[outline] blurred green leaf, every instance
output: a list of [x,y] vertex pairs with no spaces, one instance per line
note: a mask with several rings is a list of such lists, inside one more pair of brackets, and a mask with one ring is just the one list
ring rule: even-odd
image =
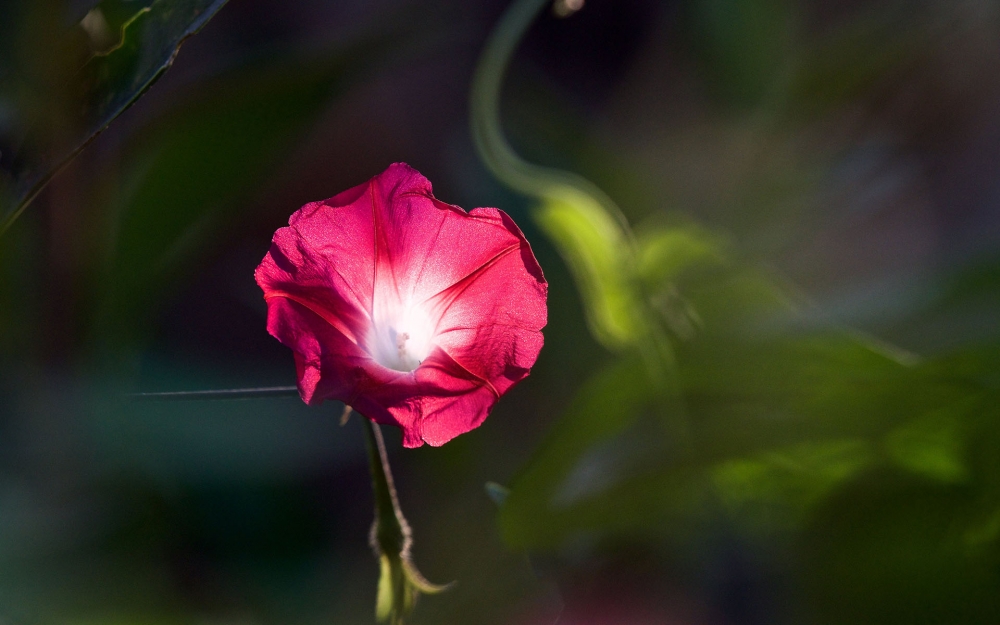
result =
[[963,535],[963,539],[967,547],[973,550],[977,550],[991,543],[995,543],[1000,535],[1000,506],[973,521]]
[[900,466],[922,475],[944,482],[959,482],[969,477],[964,458],[964,438],[962,412],[954,409],[946,409],[932,412],[911,421],[889,433],[886,439],[886,449],[891,458]]
[[[499,519],[506,539],[518,548],[553,549],[579,538],[646,535],[681,540],[714,515],[724,513],[742,526],[769,531],[799,527],[809,522],[826,499],[872,469],[891,462],[932,481],[954,483],[968,478],[963,442],[978,414],[995,364],[988,356],[921,360],[863,336],[814,322],[762,273],[722,268],[678,283],[704,324],[694,336],[678,343],[676,367],[680,382],[678,403],[664,403],[662,389],[672,382],[654,376],[637,361],[622,358],[585,386],[530,463],[513,482]],[[678,246],[684,258],[717,261],[716,246],[696,244],[696,238]],[[669,421],[642,417],[684,410],[683,430],[669,428]],[[992,508],[985,506],[977,536],[989,534]],[[666,250],[674,235],[658,233]]]
[[828,623],[942,623],[995,623],[1000,610],[1000,569],[996,553],[980,550],[970,551],[963,542],[957,521],[967,516],[978,495],[968,488],[926,480],[892,471],[885,470],[866,473],[864,479],[854,480],[825,500],[800,538],[802,563],[798,572],[818,620]]
[[680,294],[677,283],[685,274],[710,268],[715,269],[725,266],[727,260],[723,252],[723,246],[719,238],[692,226],[657,227],[643,229],[638,236],[638,272],[648,307],[660,316],[675,336],[684,339],[692,338],[701,321],[691,302]]
[[682,386],[703,456],[721,458],[816,439],[880,435],[931,406],[951,400],[951,389],[929,384],[924,392],[907,396],[912,379],[907,368],[852,337],[832,332],[795,339],[781,336],[742,341],[703,336],[683,348],[679,356]]
[[[33,54],[56,41],[60,47],[52,54],[62,57],[40,69],[29,65],[19,84],[10,77],[4,83],[4,99],[10,101],[15,110],[17,132],[25,134],[21,147],[4,170],[0,199],[0,236],[6,230],[51,177],[147,90],[171,65],[183,41],[196,32],[225,4],[226,0],[146,0],[139,2],[124,0],[105,0],[89,12],[72,33],[59,34],[53,32],[61,17],[58,11],[47,19],[47,31],[37,41],[21,40],[31,50],[20,54]],[[25,12],[52,10],[39,4]],[[75,60],[83,57],[82,66],[74,66]]]
[[[583,457],[594,445],[620,434],[636,421],[657,395],[644,363],[639,358],[628,358],[612,364],[584,384],[580,393],[574,400],[535,456],[511,484],[509,494],[500,509],[500,526],[506,540],[512,545],[525,547],[546,544],[561,537],[563,527],[553,521],[552,505],[560,487]],[[593,492],[564,493],[564,498],[574,499]],[[591,478],[584,467],[584,488]]]
[[646,285],[654,288],[667,282],[677,280],[685,270],[700,266],[723,266],[726,261],[720,237],[693,226],[646,228],[638,234],[639,254],[639,273]]
[[617,350],[636,342],[644,333],[635,286],[635,263],[628,235],[620,224],[591,196],[569,186],[559,186],[549,189],[544,195],[545,200],[534,215],[539,225],[555,243],[571,270],[583,297],[588,322],[594,337],[606,347]]
[[833,441],[808,442],[744,459],[724,461],[710,471],[713,484],[722,504],[730,514],[747,522],[766,528],[776,526],[792,526],[802,521],[812,508],[835,488],[875,462],[876,455],[872,445],[865,440],[831,440]]

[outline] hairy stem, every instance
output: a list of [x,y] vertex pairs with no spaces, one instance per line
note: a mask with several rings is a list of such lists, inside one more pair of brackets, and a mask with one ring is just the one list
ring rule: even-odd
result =
[[378,425],[366,418],[362,417],[371,475],[374,495],[376,516],[372,531],[371,539],[374,547],[384,553],[403,554],[408,555],[412,542],[411,530],[400,508],[383,437]]
[[[391,625],[402,625],[404,619],[413,609],[420,594],[435,594],[445,590],[451,586],[430,583],[418,570],[411,560],[412,533],[399,505],[383,437],[379,426],[362,416],[361,420],[364,428],[375,502],[375,517],[369,539],[381,569],[376,602],[376,618],[381,621],[389,621]],[[349,414],[350,408],[346,408],[345,415]]]

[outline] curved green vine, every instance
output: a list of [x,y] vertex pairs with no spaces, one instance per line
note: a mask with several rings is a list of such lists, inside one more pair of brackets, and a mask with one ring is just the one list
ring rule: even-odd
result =
[[515,0],[502,17],[487,43],[476,70],[471,91],[471,122],[473,139],[484,164],[497,178],[513,189],[540,201],[533,215],[538,224],[554,242],[569,266],[585,301],[589,327],[597,340],[611,350],[637,349],[643,354],[653,374],[659,379],[672,378],[673,360],[670,342],[652,319],[638,274],[639,252],[636,240],[628,221],[616,203],[596,185],[578,174],[526,162],[515,152],[504,137],[500,122],[499,100],[505,74],[515,50],[530,26],[551,0]]

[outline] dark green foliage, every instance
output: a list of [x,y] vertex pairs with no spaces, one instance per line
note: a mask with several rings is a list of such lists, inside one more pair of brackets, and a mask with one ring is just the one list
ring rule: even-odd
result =
[[146,0],[140,3],[123,0],[105,0],[93,8],[79,24],[64,26],[61,2],[22,2],[20,14],[12,10],[8,17],[23,28],[3,44],[4,73],[0,85],[0,102],[15,113],[3,129],[17,148],[4,165],[0,182],[0,235],[4,232],[51,177],[144,93],[168,69],[183,41],[195,33],[225,4],[226,0]]
[[106,338],[127,344],[151,299],[159,296],[170,276],[192,259],[192,254],[213,237],[224,236],[224,224],[241,217],[281,171],[282,162],[316,117],[352,77],[360,76],[379,49],[374,41],[365,40],[348,49],[329,51],[306,59],[296,56],[238,70],[213,79],[213,88],[194,97],[151,125],[128,151],[125,183],[104,200],[118,213],[113,215],[107,265],[99,272],[104,298],[99,316]]
[[[801,561],[795,565],[807,587],[810,610],[832,623],[992,622],[1000,609],[996,589],[1000,580],[1000,504],[997,475],[1000,350],[988,346],[933,358],[918,358],[849,331],[810,320],[809,307],[795,306],[763,272],[736,268],[691,272],[707,258],[717,267],[723,250],[708,254],[677,229],[674,255],[661,249],[662,271],[648,274],[673,277],[672,287],[695,328],[676,339],[676,381],[656,377],[640,359],[626,356],[588,381],[532,460],[512,483],[499,517],[504,535],[511,546],[552,553],[624,540],[672,544],[678,552],[723,519],[758,540],[800,544]],[[665,402],[662,388],[679,388],[679,396]]]

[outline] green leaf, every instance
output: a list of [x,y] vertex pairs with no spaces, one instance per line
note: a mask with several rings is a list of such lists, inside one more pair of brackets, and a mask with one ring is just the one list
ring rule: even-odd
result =
[[[511,484],[509,493],[500,509],[500,526],[506,541],[513,546],[536,546],[560,539],[562,529],[554,517],[562,513],[557,510],[560,498],[574,500],[582,493],[559,491],[586,453],[599,443],[613,438],[629,428],[659,395],[644,363],[638,358],[628,358],[612,364],[585,383],[580,393],[574,400],[533,459]],[[584,479],[588,477],[583,467]]]
[[[743,526],[766,531],[801,527],[829,497],[871,469],[891,461],[939,482],[957,481],[967,475],[962,440],[982,404],[992,361],[987,355],[921,361],[861,335],[809,321],[762,273],[717,271],[702,277],[703,283],[680,282],[705,324],[695,336],[678,344],[676,366],[680,381],[676,403],[665,402],[663,391],[672,381],[655,375],[636,357],[620,360],[587,383],[531,461],[511,485],[511,493],[500,510],[500,524],[506,541],[519,548],[552,549],[581,537],[646,536],[681,540],[721,511]],[[991,535],[991,500],[984,503],[980,535]]]
[[963,447],[964,439],[962,411],[951,407],[941,410],[933,411],[909,422],[889,433],[885,442],[888,454],[899,466],[914,472],[942,482],[960,482],[968,478],[968,471],[964,461]]
[[[198,31],[225,4],[226,0],[146,0],[139,2],[124,0],[103,0],[70,32],[57,30],[62,13],[42,3],[24,9],[26,23],[46,20],[37,38],[24,37],[26,50],[7,51],[11,57],[39,55],[42,59],[14,74],[21,79],[4,81],[3,98],[14,110],[15,130],[24,136],[24,143],[2,173],[0,188],[0,236],[7,229],[51,178],[117,117],[140,97],[171,65],[183,41]],[[38,17],[45,10],[54,11],[52,16]],[[52,50],[42,50],[49,46],[59,46]],[[59,57],[52,62],[45,57]]]
[[719,267],[727,263],[720,237],[694,226],[661,227],[646,228],[638,235],[639,251],[639,274],[648,288],[654,288],[665,283],[677,281],[684,271],[697,267]]
[[863,440],[833,440],[829,441],[808,442],[775,451],[770,451],[744,459],[725,461],[710,470],[712,482],[722,504],[732,516],[762,528],[794,526],[804,520],[807,514],[835,488],[875,463],[877,456],[872,444]]
[[871,346],[842,333],[828,332],[799,337],[778,335],[771,338],[744,339],[704,336],[685,346],[679,357],[684,398],[696,426],[695,437],[703,453],[719,459],[810,440],[878,436],[924,410],[923,402],[937,406],[952,399],[949,389],[930,384],[920,393],[909,395],[913,372]]
[[912,474],[886,470],[870,472],[833,493],[816,511],[812,521],[798,539],[800,565],[797,575],[820,623],[885,624],[930,623],[995,623],[1000,612],[1000,570],[995,550],[969,549],[964,538],[962,521],[979,495],[962,486],[925,480]]
[[570,186],[554,186],[543,193],[544,201],[534,214],[537,223],[554,242],[573,274],[584,301],[586,316],[592,333],[607,349],[618,350],[633,344],[643,335],[641,315],[637,314],[638,300],[635,290],[635,262],[627,233],[600,203],[591,196]]
[[394,589],[399,585],[394,582],[393,576],[394,570],[387,556],[383,555],[379,558],[380,572],[379,579],[377,585],[376,612],[376,620],[380,622],[387,621],[394,609]]
[[691,339],[702,322],[690,301],[681,294],[678,284],[686,274],[701,270],[722,268],[727,262],[720,238],[692,226],[667,227],[655,226],[641,231],[638,237],[638,272],[648,305],[653,312],[657,313],[676,338]]

